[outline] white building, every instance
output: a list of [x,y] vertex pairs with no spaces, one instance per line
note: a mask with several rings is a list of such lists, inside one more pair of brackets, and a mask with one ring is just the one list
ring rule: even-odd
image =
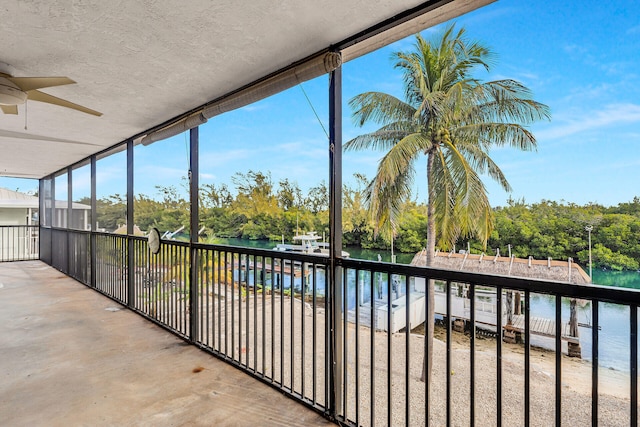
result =
[[6,189],[0,187],[0,225],[38,225],[38,219],[39,201],[38,197]]
[[[21,259],[38,258],[38,249],[39,201],[38,197],[0,187],[0,261],[4,261]],[[91,207],[84,204],[72,203],[72,228],[84,230],[90,230],[90,217]],[[67,228],[67,215],[68,207],[66,201],[56,201],[54,218],[55,218],[54,226]]]
[[[37,259],[38,255],[38,235],[37,228],[33,227],[26,227],[32,225],[38,225],[38,212],[39,204],[38,197],[22,193],[9,190],[4,188],[0,188],[0,261],[6,261],[18,259],[27,259],[32,258]],[[15,226],[26,226],[24,227],[13,227]]]

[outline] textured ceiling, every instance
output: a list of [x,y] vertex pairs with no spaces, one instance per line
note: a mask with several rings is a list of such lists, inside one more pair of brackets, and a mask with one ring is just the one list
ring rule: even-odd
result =
[[[344,40],[422,3],[418,0],[335,0],[313,1],[287,0],[192,0],[185,2],[162,0],[117,1],[51,0],[9,0],[0,6],[0,70],[20,77],[43,76],[68,76],[78,84],[42,89],[47,93],[102,112],[103,116],[97,117],[60,107],[37,102],[27,102],[27,116],[23,105],[19,107],[19,116],[0,114],[0,175],[40,178],[126,139],[132,137],[205,103]],[[450,16],[485,4],[489,0],[456,0],[443,8]],[[370,46],[386,43],[394,39],[392,30],[379,35]],[[350,48],[358,55],[370,49],[364,42]]]

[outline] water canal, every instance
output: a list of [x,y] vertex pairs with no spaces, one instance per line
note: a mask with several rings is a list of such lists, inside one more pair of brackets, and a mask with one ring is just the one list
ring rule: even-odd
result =
[[[629,371],[629,333],[629,325],[630,311],[629,307],[615,304],[599,303],[600,340],[599,361],[601,367],[625,371]],[[622,272],[593,270],[594,283],[606,286],[618,286],[622,287],[640,289],[640,272]],[[591,303],[586,301],[578,306],[578,320],[580,324],[580,340],[582,348],[582,355],[585,360],[591,360],[591,326],[593,317]],[[531,299],[531,317],[555,318],[555,298],[546,295],[532,294]],[[370,260],[377,260],[379,254],[384,262],[390,262],[391,256],[389,252],[351,247],[343,248],[350,253],[351,258]],[[212,243],[255,248],[270,249],[275,246],[275,242],[265,241],[256,241],[241,239],[218,239]],[[348,278],[347,295],[348,307],[352,309],[355,304],[355,274],[350,274]],[[324,294],[325,272],[319,269],[316,273],[316,290],[320,296]],[[553,349],[554,340],[538,337],[533,340],[534,344]],[[564,323],[569,320],[569,299],[563,298],[562,303],[562,315]],[[405,254],[399,253],[396,258],[398,263],[410,264],[414,254]],[[366,285],[361,290],[362,301],[370,300],[370,291]],[[381,281],[382,294],[386,295],[386,279]],[[402,279],[397,290],[402,295]],[[300,284],[294,281],[294,287],[299,288]],[[289,286],[285,282],[285,289]]]

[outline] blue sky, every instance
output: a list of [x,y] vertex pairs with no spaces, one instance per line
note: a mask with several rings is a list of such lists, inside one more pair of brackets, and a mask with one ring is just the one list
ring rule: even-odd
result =
[[[505,173],[514,190],[509,194],[486,180],[492,206],[504,205],[509,196],[535,203],[543,199],[579,203],[595,202],[613,206],[640,195],[640,9],[631,1],[600,2],[592,1],[569,2],[557,0],[543,3],[502,0],[456,20],[458,26],[465,26],[469,37],[483,42],[497,54],[491,73],[478,73],[477,77],[485,80],[511,78],[521,81],[533,91],[535,99],[548,105],[552,113],[552,120],[531,126],[538,141],[538,152],[518,152],[507,148],[494,150],[491,155]],[[326,128],[328,78],[322,77],[294,88],[258,103],[213,119],[201,128],[201,183],[230,184],[233,173],[251,170],[270,173],[275,184],[285,178],[297,182],[303,191],[328,179],[327,138],[312,109],[311,104]],[[393,51],[411,49],[413,41],[411,37],[344,65],[344,123],[343,136],[345,141],[374,127],[356,128],[351,122],[347,102],[353,96],[364,91],[383,91],[402,97],[401,75],[393,69],[390,56]],[[187,137],[181,135],[146,147],[136,147],[135,158],[136,167],[135,190],[150,196],[158,196],[155,185],[179,185],[188,170]],[[104,159],[98,165],[98,195],[125,191],[123,155],[113,159]],[[345,183],[354,184],[353,173],[361,173],[372,178],[381,153],[376,152],[344,153],[343,174]],[[417,201],[426,200],[424,160],[419,166],[416,185]],[[0,179],[0,185],[23,190],[36,189],[36,183],[19,180]],[[88,179],[74,186],[74,198],[88,191]],[[424,30],[423,35],[428,39],[445,26]]]

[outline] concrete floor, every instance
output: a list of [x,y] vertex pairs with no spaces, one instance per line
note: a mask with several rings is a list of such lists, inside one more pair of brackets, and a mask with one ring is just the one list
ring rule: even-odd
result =
[[190,345],[109,299],[38,261],[0,263],[0,425],[5,426],[94,426],[98,425],[173,426],[324,426],[333,425],[316,413],[225,363]]

